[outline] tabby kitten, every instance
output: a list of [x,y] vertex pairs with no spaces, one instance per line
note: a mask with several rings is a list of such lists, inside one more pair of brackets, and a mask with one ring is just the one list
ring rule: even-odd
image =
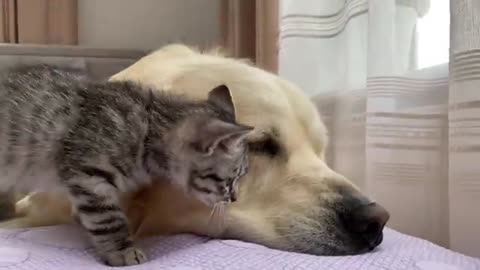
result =
[[68,193],[73,206],[73,210],[82,226],[87,230],[94,246],[101,257],[108,265],[119,266],[139,264],[147,260],[145,254],[130,241],[127,219],[119,204],[119,195],[123,192],[130,192],[147,185],[154,179],[167,179],[210,207],[219,202],[230,202],[235,200],[237,182],[247,171],[247,146],[245,138],[252,128],[236,124],[233,105],[228,87],[221,85],[209,92],[208,101],[193,101],[186,98],[143,88],[133,82],[92,82],[77,72],[46,65],[37,65],[17,68],[6,72],[0,80],[0,191],[21,192],[62,189]]

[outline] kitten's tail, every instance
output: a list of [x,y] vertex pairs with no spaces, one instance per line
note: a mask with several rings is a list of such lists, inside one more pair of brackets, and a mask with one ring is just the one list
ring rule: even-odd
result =
[[14,217],[15,215],[15,194],[12,192],[0,192],[0,221],[6,220]]

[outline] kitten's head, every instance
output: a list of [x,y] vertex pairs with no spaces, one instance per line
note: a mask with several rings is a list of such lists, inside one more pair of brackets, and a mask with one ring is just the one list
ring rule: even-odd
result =
[[177,135],[182,141],[182,147],[177,149],[182,157],[180,165],[189,164],[188,170],[183,187],[186,192],[210,207],[219,202],[232,202],[236,200],[239,179],[248,172],[248,146],[246,138],[253,128],[235,123],[235,111],[230,92],[224,84],[210,91],[206,105],[205,110],[201,110],[187,119]]

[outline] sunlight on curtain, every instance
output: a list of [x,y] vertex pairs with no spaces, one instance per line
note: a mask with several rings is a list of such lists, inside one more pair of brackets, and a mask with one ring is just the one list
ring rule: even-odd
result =
[[448,62],[449,54],[449,31],[444,30],[450,28],[449,22],[449,0],[435,0],[431,2],[429,11],[423,18],[419,18],[417,26],[418,48],[417,56],[419,68],[425,68]]
[[[480,167],[477,162],[480,158],[480,76],[480,0],[451,0],[452,32],[449,36],[448,0],[283,0],[281,4],[279,74],[297,84],[314,100],[327,126],[331,142],[328,151],[328,161],[331,166],[357,184],[361,189],[387,208],[391,214],[390,227],[405,233],[426,239],[469,255],[480,256],[480,210]],[[448,56],[449,45],[452,49]]]

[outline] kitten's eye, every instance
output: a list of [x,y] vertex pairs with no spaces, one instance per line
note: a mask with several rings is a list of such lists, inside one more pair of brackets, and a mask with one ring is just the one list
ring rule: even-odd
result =
[[192,188],[200,192],[207,194],[213,193],[213,191],[205,187],[203,187],[194,182],[192,182]]
[[216,182],[223,182],[223,179],[218,176],[219,175],[213,174],[209,174],[205,175],[200,175],[199,177],[202,179],[211,179],[215,181]]

